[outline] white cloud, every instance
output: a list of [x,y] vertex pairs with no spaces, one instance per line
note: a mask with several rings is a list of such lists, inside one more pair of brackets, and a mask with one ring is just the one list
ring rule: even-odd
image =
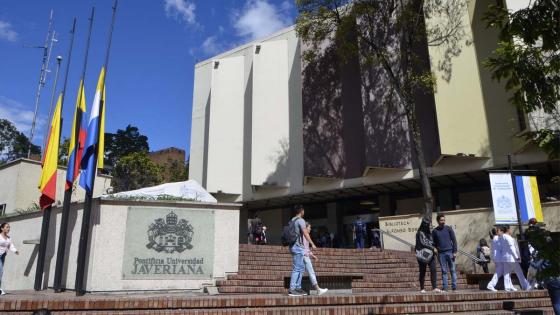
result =
[[195,24],[196,20],[196,16],[195,11],[196,7],[195,4],[186,0],[164,0],[164,8],[167,16],[172,17],[177,19],[181,19],[188,24]]
[[215,55],[223,51],[223,45],[217,42],[217,36],[214,35],[214,36],[207,37],[202,44],[202,51],[207,55]]
[[262,38],[275,32],[292,24],[291,18],[284,12],[291,8],[291,4],[286,1],[282,3],[281,7],[277,7],[266,0],[248,0],[242,12],[234,15],[234,27],[238,36],[251,40]]
[[[6,119],[13,123],[16,128],[21,132],[28,136],[31,129],[34,113],[32,110],[25,109],[24,105],[14,100],[7,98],[3,96],[0,96],[0,119]],[[38,142],[41,138],[43,134],[43,129],[47,120],[39,115],[36,123],[36,127],[35,131],[34,142]]]
[[0,39],[3,39],[11,42],[15,42],[17,40],[18,34],[13,30],[11,25],[9,22],[1,21],[0,22]]

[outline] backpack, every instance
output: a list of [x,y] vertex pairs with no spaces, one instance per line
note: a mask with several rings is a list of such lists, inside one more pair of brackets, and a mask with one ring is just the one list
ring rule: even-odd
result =
[[291,219],[287,226],[284,226],[282,235],[281,240],[283,246],[289,246],[289,247],[293,246],[296,242],[299,236],[296,230],[297,225],[296,224],[297,219]]

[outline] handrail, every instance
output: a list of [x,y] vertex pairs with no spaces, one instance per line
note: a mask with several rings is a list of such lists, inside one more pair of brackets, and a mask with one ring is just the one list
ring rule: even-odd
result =
[[[406,241],[399,237],[387,231],[386,231],[379,229],[375,228],[370,230],[373,230],[371,231],[378,232],[383,235],[386,235],[406,245],[408,245],[414,248],[416,246],[415,245],[407,241]],[[483,262],[489,262],[488,260],[484,259],[484,260],[479,258],[472,254],[464,251],[458,248],[457,252],[469,258],[474,262],[478,263]],[[379,238],[381,239],[382,247],[382,249],[384,249],[383,242],[383,238]]]

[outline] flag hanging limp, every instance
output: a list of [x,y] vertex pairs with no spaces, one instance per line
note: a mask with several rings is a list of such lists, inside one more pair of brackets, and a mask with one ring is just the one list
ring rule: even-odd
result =
[[[80,165],[81,172],[79,184],[89,193],[93,193],[92,189],[94,180],[96,175],[96,164],[102,166],[103,154],[103,139],[100,135],[104,133],[104,102],[105,80],[105,68],[103,67],[100,74],[95,95],[91,109],[91,111],[88,123],[86,140],[83,154]],[[96,158],[102,162],[94,163]]]
[[39,188],[41,192],[39,203],[42,210],[43,210],[54,203],[56,199],[56,182],[57,176],[58,156],[60,136],[62,93],[58,98],[58,99],[50,126],[43,159],[41,176],[39,184]]
[[83,81],[80,81],[79,89],[76,104],[73,123],[71,133],[71,137],[68,152],[68,166],[66,176],[66,189],[71,188],[76,179],[80,169],[80,164],[85,144],[87,123],[86,118],[86,104]]

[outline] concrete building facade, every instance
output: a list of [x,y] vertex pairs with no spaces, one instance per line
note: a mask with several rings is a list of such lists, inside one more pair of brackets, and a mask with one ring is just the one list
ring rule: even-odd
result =
[[[4,210],[3,215],[11,215],[21,211],[25,212],[28,209],[39,203],[40,192],[38,188],[38,184],[41,173],[41,162],[27,159],[18,159],[0,166],[0,207]],[[59,167],[57,173],[57,180],[56,201],[54,206],[62,205],[66,179],[66,167]],[[97,197],[106,193],[111,186],[111,176],[98,174],[95,181],[93,197]],[[73,191],[72,196],[72,202],[84,201],[85,197],[85,190],[76,187]]]
[[[247,217],[258,211],[264,222],[276,222],[269,230],[269,240],[279,241],[282,225],[291,216],[290,207],[300,203],[307,206],[309,220],[322,230],[347,235],[349,224],[360,214],[372,226],[377,226],[379,217],[416,213],[422,210],[421,186],[406,119],[388,93],[387,81],[379,67],[365,67],[358,59],[341,64],[334,47],[327,46],[313,62],[302,61],[302,55],[308,48],[298,37],[293,26],[266,38],[241,46],[197,64],[195,70],[189,178],[199,182],[220,201],[243,202],[242,216]],[[441,211],[492,206],[486,170],[507,168],[507,155],[512,154],[515,168],[536,169],[543,199],[558,197],[558,187],[549,180],[560,172],[557,161],[550,161],[545,154],[519,137],[527,128],[527,119],[508,103],[509,96],[502,85],[493,81],[483,62],[497,46],[497,34],[481,20],[487,5],[484,1],[469,1],[461,17],[472,44],[461,47],[461,54],[453,59],[451,76],[445,79],[438,75],[436,92],[417,96],[419,124],[437,209]],[[425,57],[421,66],[434,68],[444,58],[445,50],[427,46],[418,48]]]

